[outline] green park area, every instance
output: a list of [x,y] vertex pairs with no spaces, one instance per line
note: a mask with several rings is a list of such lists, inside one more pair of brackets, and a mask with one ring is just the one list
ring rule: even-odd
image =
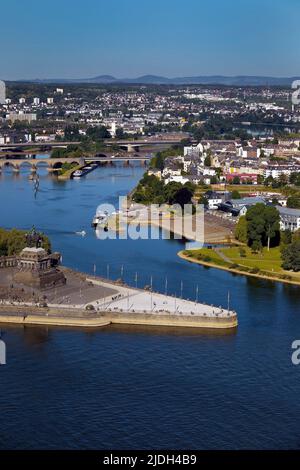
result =
[[181,252],[180,256],[190,261],[235,272],[239,272],[242,274],[273,279],[300,283],[300,272],[287,271],[282,268],[282,262],[281,251],[279,247],[270,248],[270,251],[265,247],[259,252],[253,252],[252,249],[246,246],[231,246],[233,247],[204,248],[197,250],[186,250]]
[[190,261],[197,263],[247,275],[273,279],[285,282],[291,282],[300,284],[300,229],[293,233],[287,230],[280,231],[279,216],[278,210],[273,206],[269,206],[259,203],[248,209],[246,216],[240,217],[235,229],[235,237],[239,245],[225,246],[212,246],[196,250],[186,250],[179,253],[179,256]]

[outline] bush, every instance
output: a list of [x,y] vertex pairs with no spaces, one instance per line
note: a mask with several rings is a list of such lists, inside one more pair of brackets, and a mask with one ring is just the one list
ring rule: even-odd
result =
[[249,272],[255,274],[259,273],[260,271],[261,270],[257,267],[253,267]]
[[229,266],[230,269],[239,269],[239,265],[235,263],[231,264]]

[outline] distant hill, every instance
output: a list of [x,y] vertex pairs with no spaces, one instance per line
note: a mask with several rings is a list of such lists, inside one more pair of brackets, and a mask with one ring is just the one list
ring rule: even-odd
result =
[[277,77],[255,76],[224,76],[220,75],[187,77],[180,77],[170,78],[153,75],[146,75],[135,78],[117,78],[110,75],[101,75],[93,78],[77,79],[46,79],[18,80],[22,82],[41,83],[85,83],[108,84],[149,84],[184,85],[190,85],[194,84],[213,85],[246,86],[290,86],[294,80],[299,80],[300,77]]

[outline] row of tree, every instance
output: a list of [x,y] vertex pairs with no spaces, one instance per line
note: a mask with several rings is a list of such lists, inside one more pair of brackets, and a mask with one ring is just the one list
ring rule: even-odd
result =
[[270,246],[278,246],[280,241],[280,216],[278,210],[273,206],[268,206],[262,203],[258,203],[247,210],[246,216],[241,216],[235,230],[235,237],[240,241],[247,244],[255,251],[260,251],[265,246],[270,250]]
[[254,252],[261,251],[264,246],[270,249],[270,246],[276,246],[280,245],[282,264],[282,268],[286,270],[292,270],[296,272],[300,271],[300,229],[293,234],[288,230],[280,232],[279,220],[280,218],[278,210],[273,206],[267,206],[260,203],[248,209],[246,216],[241,216],[237,225],[236,224],[235,235],[236,239],[243,243],[245,243],[252,248]]
[[[0,228],[0,256],[10,256],[19,254],[26,246],[26,231],[17,229],[7,230]],[[41,233],[42,242],[42,246],[47,252],[51,252],[51,244],[49,238],[45,235]]]
[[140,181],[134,193],[133,198],[135,202],[145,204],[180,204],[182,207],[186,204],[190,204],[196,186],[189,182],[183,185],[177,182],[171,182],[165,185],[163,181],[159,180],[156,176],[145,174],[143,178]]

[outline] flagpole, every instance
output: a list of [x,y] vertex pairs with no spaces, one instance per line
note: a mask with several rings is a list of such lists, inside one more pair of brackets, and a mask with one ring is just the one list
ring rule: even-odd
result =
[[151,274],[150,284],[151,288],[150,286],[151,295],[150,293],[151,297],[151,311],[152,313],[153,305],[153,298],[152,293],[153,279]]

